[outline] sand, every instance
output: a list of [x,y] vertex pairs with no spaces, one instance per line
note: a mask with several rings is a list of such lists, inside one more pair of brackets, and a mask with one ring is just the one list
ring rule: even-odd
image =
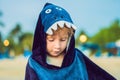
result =
[[110,57],[108,58],[92,58],[90,59],[94,62],[106,71],[112,75],[118,80],[120,80],[120,57]]
[[25,67],[27,62],[27,58],[21,58],[23,57],[19,58],[13,59],[8,59],[0,60],[0,80],[24,80],[25,71]]
[[[28,58],[20,57],[18,57],[14,59],[4,59],[0,60],[0,80],[24,80],[25,70],[26,65]],[[90,59],[100,66],[101,67],[112,75],[118,79],[116,80],[120,80],[120,76],[119,75],[120,71],[119,66],[120,68],[120,58],[116,57],[106,58],[97,58],[91,57]]]

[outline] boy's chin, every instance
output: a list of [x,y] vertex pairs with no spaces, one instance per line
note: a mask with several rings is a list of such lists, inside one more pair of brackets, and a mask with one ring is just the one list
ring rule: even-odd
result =
[[54,57],[58,57],[64,55],[61,53],[51,53],[53,54],[49,54],[49,56]]

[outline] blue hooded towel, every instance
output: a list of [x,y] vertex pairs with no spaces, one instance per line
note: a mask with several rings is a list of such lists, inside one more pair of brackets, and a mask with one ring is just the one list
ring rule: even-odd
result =
[[65,56],[61,67],[58,67],[53,65],[47,64],[46,59],[46,53],[47,55],[46,46],[46,34],[50,34],[51,35],[53,34],[52,29],[55,30],[57,29],[56,25],[59,24],[62,28],[65,23],[68,27],[69,28],[73,28],[75,31],[76,27],[74,25],[72,20],[68,12],[64,9],[63,8],[50,3],[46,3],[41,12],[40,13],[36,27],[36,28],[34,36],[33,46],[32,50],[32,54],[29,58],[26,68],[25,76],[25,80],[116,80],[114,77],[109,74],[104,70],[102,69],[94,63],[82,53],[82,52],[75,48],[75,41],[74,34],[71,38],[68,46],[67,47],[67,51]]

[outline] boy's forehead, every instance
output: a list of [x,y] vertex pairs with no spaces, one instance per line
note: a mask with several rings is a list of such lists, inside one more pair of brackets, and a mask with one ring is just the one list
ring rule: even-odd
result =
[[47,38],[56,37],[56,36],[63,37],[68,37],[68,35],[65,31],[65,33],[61,32],[59,33],[55,33],[52,35],[47,35]]

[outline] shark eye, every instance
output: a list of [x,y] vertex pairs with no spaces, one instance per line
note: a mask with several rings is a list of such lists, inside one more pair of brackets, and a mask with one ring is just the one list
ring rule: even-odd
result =
[[44,12],[48,14],[51,13],[52,10],[50,9],[48,9]]

